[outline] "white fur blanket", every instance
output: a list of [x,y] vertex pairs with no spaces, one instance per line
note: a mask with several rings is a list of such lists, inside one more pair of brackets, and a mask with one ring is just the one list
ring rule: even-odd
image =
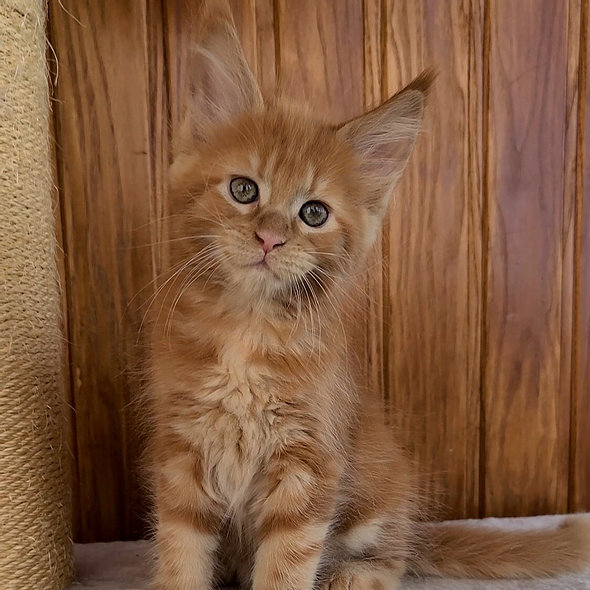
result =
[[[75,546],[76,564],[76,582],[71,586],[71,590],[144,590],[148,587],[149,569],[149,543],[145,541],[133,542],[96,543]],[[402,590],[590,590],[590,568],[586,574],[535,580],[506,580],[486,581],[424,578],[426,579],[406,578],[402,586]],[[480,521],[465,521],[474,526],[497,526],[505,528],[523,528],[528,529],[553,526],[563,517],[546,516],[538,517],[507,519],[487,519]]]

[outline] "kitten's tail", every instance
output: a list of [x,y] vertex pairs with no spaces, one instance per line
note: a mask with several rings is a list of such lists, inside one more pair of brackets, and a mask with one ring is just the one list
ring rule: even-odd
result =
[[428,526],[428,540],[419,550],[419,555],[411,560],[410,569],[419,574],[431,576],[446,576],[462,578],[526,578],[582,571],[590,565],[590,520],[582,516],[574,516],[566,519],[559,528],[542,530],[516,531],[442,523]]

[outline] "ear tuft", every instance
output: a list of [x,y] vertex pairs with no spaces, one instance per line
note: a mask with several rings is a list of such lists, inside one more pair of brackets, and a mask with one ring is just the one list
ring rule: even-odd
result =
[[402,93],[407,90],[415,90],[419,92],[423,95],[425,102],[427,101],[433,88],[437,75],[437,70],[430,68],[423,72],[413,80],[402,90],[398,94]]

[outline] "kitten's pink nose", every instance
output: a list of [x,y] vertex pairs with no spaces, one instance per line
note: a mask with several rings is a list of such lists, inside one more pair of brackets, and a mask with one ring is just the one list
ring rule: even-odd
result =
[[256,232],[256,235],[261,244],[262,248],[267,255],[272,249],[285,243],[285,238],[272,232],[268,230],[260,230]]

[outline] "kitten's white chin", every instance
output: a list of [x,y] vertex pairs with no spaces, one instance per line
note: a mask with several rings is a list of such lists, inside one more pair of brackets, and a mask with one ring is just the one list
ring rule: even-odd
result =
[[235,268],[230,274],[233,285],[242,291],[249,293],[253,296],[271,296],[285,289],[286,285],[286,281],[264,261],[260,261]]

